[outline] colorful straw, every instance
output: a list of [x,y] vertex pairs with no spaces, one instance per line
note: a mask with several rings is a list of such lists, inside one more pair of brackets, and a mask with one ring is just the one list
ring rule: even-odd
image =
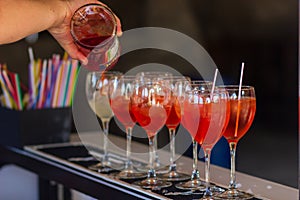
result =
[[11,109],[23,110],[26,106],[27,109],[36,109],[62,107],[66,107],[71,105],[73,96],[75,89],[79,64],[78,60],[72,60],[65,52],[62,58],[59,54],[53,54],[50,59],[35,59],[34,57],[32,48],[28,48],[30,62],[28,66],[28,88],[23,85],[20,81],[19,75],[8,70],[6,64],[0,64],[0,88],[3,94],[0,98],[1,105]]

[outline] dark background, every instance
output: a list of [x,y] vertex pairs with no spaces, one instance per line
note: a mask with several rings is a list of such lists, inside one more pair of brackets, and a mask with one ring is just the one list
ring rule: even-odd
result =
[[[178,0],[129,0],[123,1],[107,0],[105,1],[121,19],[123,30],[127,30],[139,27],[152,26],[170,28],[181,32],[191,37],[200,43],[208,52],[216,64],[226,83],[238,83],[241,62],[246,62],[243,83],[255,86],[257,99],[257,112],[252,126],[249,131],[239,143],[237,151],[237,170],[291,186],[297,187],[298,168],[298,123],[297,119],[298,105],[298,0],[254,0],[250,1],[240,0],[221,1],[213,0],[190,0],[186,1]],[[21,74],[22,82],[27,83],[27,66],[29,62],[27,47],[32,45],[36,58],[48,58],[54,53],[63,53],[62,49],[52,37],[46,32],[41,32],[38,41],[32,44],[24,40],[11,44],[0,46],[0,63],[7,63],[10,69]],[[118,70],[125,71],[137,65],[150,62],[157,62],[169,65],[186,75],[193,75],[191,69],[185,61],[167,52],[148,50],[141,52],[135,52],[124,56],[116,66]],[[215,147],[213,162],[228,167],[228,161],[218,161],[218,155],[224,154],[228,155],[226,142],[222,141]]]

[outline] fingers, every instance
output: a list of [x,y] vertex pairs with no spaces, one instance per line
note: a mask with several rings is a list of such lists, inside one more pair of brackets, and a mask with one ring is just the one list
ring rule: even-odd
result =
[[76,55],[78,59],[82,64],[83,65],[87,65],[88,63],[88,58],[87,57],[83,55],[84,54],[79,51],[78,50]]

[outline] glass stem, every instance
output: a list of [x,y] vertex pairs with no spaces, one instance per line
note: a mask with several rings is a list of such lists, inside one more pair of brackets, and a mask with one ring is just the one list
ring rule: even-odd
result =
[[150,164],[150,168],[148,172],[148,178],[156,178],[156,174],[154,166],[155,156],[155,150],[156,152],[154,141],[155,143],[155,136],[151,136],[150,138],[149,136],[149,152]]
[[103,120],[102,122],[104,134],[104,138],[103,142],[104,140],[103,148],[104,154],[103,159],[103,163],[107,163],[108,161],[108,134],[109,124],[109,120]]
[[209,148],[204,150],[205,162],[205,181],[206,189],[204,195],[206,197],[210,197],[212,196],[212,192],[210,190],[210,162],[211,148],[210,150]]
[[197,168],[198,158],[197,145],[198,145],[196,141],[193,139],[192,143],[193,145],[193,169],[191,177],[191,180],[199,180],[200,178],[200,174]]
[[132,127],[126,127],[126,135],[127,141],[126,152],[126,156],[127,160],[126,158],[127,161],[125,165],[125,169],[132,169],[131,153],[131,148],[132,132]]
[[175,154],[175,137],[176,129],[173,128],[169,128],[169,132],[170,144],[170,155],[171,153],[170,160],[170,171],[174,171],[175,173],[176,169]]
[[155,135],[153,139],[155,151],[154,154],[154,165],[155,167],[159,167],[160,165],[159,157],[157,152],[158,144],[157,139],[157,135]]
[[235,162],[236,148],[236,144],[235,142],[231,142],[229,143],[230,151],[231,163],[230,180],[229,189],[236,189],[236,181],[235,166]]

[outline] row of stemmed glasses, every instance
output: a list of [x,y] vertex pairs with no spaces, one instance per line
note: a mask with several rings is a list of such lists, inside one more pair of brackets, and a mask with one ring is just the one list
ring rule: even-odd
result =
[[[199,85],[199,83],[195,85],[191,85],[191,89],[186,96],[183,108],[184,111],[182,123],[192,136],[194,149],[193,151],[194,159],[192,176],[190,181],[177,184],[176,187],[181,189],[202,190],[203,184],[199,178],[198,172],[196,168],[197,164],[197,156],[196,141],[200,144],[204,151],[205,161],[205,191],[202,199],[250,199],[254,195],[238,190],[236,183],[235,170],[235,160],[236,146],[238,141],[249,129],[253,121],[256,109],[256,100],[254,88],[251,86],[240,86],[236,85],[224,86],[220,86],[216,87],[215,91],[208,90],[211,96],[207,98],[208,92],[204,89],[208,86]],[[216,186],[211,186],[209,173],[210,161],[210,153],[213,147],[222,135],[227,139],[230,147],[231,163],[230,183],[229,187],[226,191]],[[192,125],[198,123],[198,126]]]
[[[190,181],[177,184],[177,188],[184,189],[205,191],[203,199],[211,199],[216,198],[229,199],[250,198],[252,195],[239,191],[236,187],[235,178],[235,165],[234,167],[236,145],[238,141],[247,131],[251,125],[255,112],[255,97],[254,88],[250,86],[244,86],[239,89],[238,86],[218,86],[212,92],[212,83],[208,81],[191,81],[185,77],[174,77],[160,73],[152,72],[148,74],[146,72],[134,77],[122,76],[121,80],[119,74],[113,73],[113,92],[111,96],[111,106],[116,116],[126,128],[127,138],[127,160],[125,164],[125,169],[119,173],[119,178],[140,178],[146,175],[134,169],[130,157],[131,132],[136,120],[145,130],[149,140],[149,146],[150,168],[148,171],[147,179],[133,183],[145,188],[166,187],[170,186],[170,183],[163,180],[176,181],[186,179],[186,175],[177,172],[174,156],[175,152],[174,139],[175,130],[179,120],[192,136],[193,142],[193,169]],[[210,159],[210,153],[214,145],[222,135],[229,141],[231,156],[231,179],[229,189],[225,192],[219,187],[210,185],[209,171]],[[159,178],[156,178],[155,161],[157,161],[155,137],[164,124],[170,129],[171,153],[169,173],[165,174]],[[202,182],[197,167],[197,142],[204,149],[205,157],[205,182]],[[102,166],[107,159],[103,159],[97,167]],[[176,114],[176,117],[170,117],[172,113]],[[97,99],[97,95],[94,95],[93,99]],[[104,122],[106,118],[100,117]],[[177,117],[183,120],[175,119]]]
[[[170,131],[170,139],[171,143],[170,147],[171,153],[170,160],[171,164],[167,173],[161,175],[159,178],[166,181],[180,181],[188,179],[188,175],[176,171],[175,152],[175,128],[180,124],[181,114],[180,105],[182,100],[178,97],[183,95],[185,88],[190,80],[188,77],[178,76],[172,76],[168,73],[149,72],[141,73],[134,77],[130,76],[124,76],[119,82],[122,84],[113,84],[113,88],[117,88],[115,91],[120,91],[118,92],[112,92],[111,99],[112,108],[119,121],[124,121],[124,115],[126,115],[129,122],[131,118],[131,126],[133,125],[133,121],[140,117],[141,121],[138,123],[145,129],[147,133],[155,131],[153,138],[153,142],[154,150],[154,155],[150,156],[150,168],[152,167],[151,162],[156,170],[159,164],[157,155],[155,153],[157,151],[156,146],[156,141],[155,139],[158,131],[165,123]],[[155,103],[150,109],[154,109],[160,101],[170,101],[170,105],[166,105],[162,104],[164,108],[170,113],[166,115],[166,121],[164,124],[164,116],[159,114],[159,112],[152,112],[151,116],[147,116],[147,108],[143,107],[143,110],[139,110],[135,105],[138,97],[132,98],[132,103],[128,107],[129,99],[129,94],[133,94],[135,88],[137,89],[145,86],[143,85],[153,86],[157,89],[161,89],[160,87],[164,88],[165,93],[159,95],[154,93],[147,93],[147,87],[142,89],[142,91],[138,90],[134,93],[143,97],[140,98],[149,98],[150,95],[156,96],[157,102],[150,101],[150,104]],[[141,178],[143,174],[133,169],[130,158],[127,156],[128,160],[125,166],[125,175],[124,170],[120,173],[124,176],[118,176],[121,178]],[[152,178],[145,179],[151,187],[158,187],[167,186],[165,183],[163,184],[159,181],[154,182]],[[160,120],[161,125],[154,130],[150,130],[155,127],[153,127],[144,120],[148,117],[148,121],[155,122],[152,126],[158,124],[154,121],[154,118]],[[126,95],[127,101],[122,100],[123,105],[114,103],[118,99],[118,94],[122,93]],[[131,136],[127,134],[128,141],[127,144],[127,155],[129,154]],[[147,187],[145,181],[142,184],[143,187]],[[127,85],[122,85],[126,79]],[[123,88],[118,90],[118,85],[119,85]],[[131,166],[130,171],[128,171],[128,165]],[[148,90],[154,91],[152,87]],[[150,173],[148,171],[148,177],[150,177]],[[125,106],[128,110],[124,111]],[[149,102],[143,102],[149,105]],[[152,177],[157,175],[155,173]],[[115,110],[119,108],[119,111]],[[144,113],[141,115],[138,113]],[[153,174],[152,170],[151,174]]]
[[[109,71],[104,73],[94,72],[90,73],[87,78],[86,90],[89,104],[94,111],[101,120],[105,137],[104,138],[104,155],[100,162],[95,165],[88,167],[99,172],[109,172],[114,169],[116,165],[113,166],[109,159],[107,148],[108,125],[111,118],[115,115],[124,126],[127,137],[127,149],[126,153],[127,160],[125,163],[125,168],[119,173],[118,177],[122,179],[131,179],[145,177],[145,174],[137,171],[133,166],[130,158],[131,146],[132,129],[136,121],[135,117],[132,113],[131,105],[129,105],[129,98],[137,84],[142,85],[150,82],[160,84],[168,78],[168,83],[170,83],[171,74],[167,72],[166,73],[156,72],[144,72],[140,73],[135,76],[124,76],[119,72]],[[154,168],[161,166],[156,153],[156,136],[153,140],[154,146]],[[179,178],[173,164],[173,175],[177,176],[172,178]],[[164,82],[164,87],[167,88],[167,86]],[[141,171],[145,171],[145,169],[140,169]],[[186,78],[184,78],[185,82]]]
[[169,72],[152,71],[148,72],[141,72],[136,75],[137,80],[140,81],[146,80],[150,80],[155,83],[163,85],[171,90],[170,92],[171,104],[170,103],[171,108],[166,120],[165,125],[168,129],[169,133],[170,145],[170,166],[165,168],[162,167],[157,153],[157,133],[154,137],[154,146],[155,150],[154,163],[154,167],[159,175],[159,178],[166,181],[181,181],[189,179],[188,175],[177,171],[176,163],[175,146],[175,139],[176,129],[180,123],[182,113],[181,109],[181,105],[183,101],[184,95],[183,97],[185,91],[191,80],[189,77],[185,76],[177,75],[173,75]]
[[[146,72],[142,72],[134,76],[127,75],[123,76],[119,79],[112,79],[110,86],[110,98],[111,106],[116,118],[124,125],[126,131],[127,139],[127,147],[126,154],[127,160],[125,164],[125,168],[117,175],[118,178],[123,179],[132,179],[145,177],[145,173],[139,172],[140,171],[146,171],[140,168],[137,170],[133,165],[130,157],[131,147],[132,129],[135,123],[140,116],[134,116],[134,110],[136,110],[133,105],[134,103],[130,103],[130,99],[133,93],[140,93],[134,90],[146,84],[151,85],[156,84],[156,88],[163,83],[164,87],[167,88],[170,83],[170,79],[171,75],[170,73]],[[159,164],[158,156],[154,153],[157,151],[156,142],[156,133],[153,138],[154,154],[154,159],[153,164],[155,168],[159,167],[160,163]],[[153,131],[148,129],[144,127],[146,132]],[[145,125],[141,121],[140,124]],[[167,80],[168,78],[168,82],[163,82]],[[179,175],[177,174],[173,173],[173,175]],[[161,99],[163,96],[158,97]],[[184,78],[185,82],[187,80]],[[165,84],[168,83],[168,85]]]

